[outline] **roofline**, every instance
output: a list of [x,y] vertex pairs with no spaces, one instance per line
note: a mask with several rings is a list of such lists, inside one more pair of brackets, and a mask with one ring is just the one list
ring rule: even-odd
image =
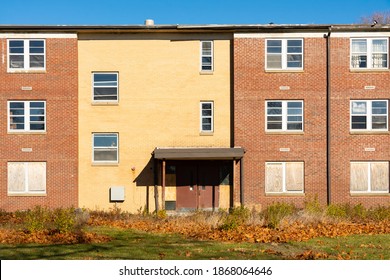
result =
[[377,31],[390,30],[390,25],[386,24],[387,25],[378,24],[374,26],[367,24],[317,24],[271,24],[240,24],[236,25],[228,24],[203,24],[193,25],[187,24],[165,25],[0,25],[0,32],[62,32],[85,33],[117,33],[148,32],[285,32],[304,31],[308,32],[330,30],[337,32],[343,32],[347,31],[351,32],[356,31]]

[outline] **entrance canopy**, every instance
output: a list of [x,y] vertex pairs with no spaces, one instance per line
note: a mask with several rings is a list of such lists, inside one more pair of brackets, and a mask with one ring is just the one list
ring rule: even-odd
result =
[[156,147],[153,152],[154,158],[164,160],[238,160],[242,158],[244,154],[244,149],[240,147],[228,148],[206,148],[202,147],[190,148],[174,148]]

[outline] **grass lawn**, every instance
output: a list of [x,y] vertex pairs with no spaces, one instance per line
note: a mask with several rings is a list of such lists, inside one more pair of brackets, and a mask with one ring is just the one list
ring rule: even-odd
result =
[[89,259],[106,259],[113,260],[117,259],[156,260],[173,260],[177,259],[194,260],[216,259],[237,260],[249,259],[251,260],[266,259],[270,260],[297,259],[390,259],[390,234],[376,235],[357,235],[345,237],[329,238],[318,238],[303,242],[274,243],[270,244],[258,243],[231,243],[212,241],[203,241],[187,239],[177,234],[166,234],[146,233],[138,230],[103,227],[94,227],[89,229],[98,233],[108,235],[113,238],[111,242],[96,244],[52,245],[30,244],[20,244],[14,245],[0,244],[0,259],[21,259],[25,260],[40,259],[55,259],[59,260],[68,259],[78,260]]

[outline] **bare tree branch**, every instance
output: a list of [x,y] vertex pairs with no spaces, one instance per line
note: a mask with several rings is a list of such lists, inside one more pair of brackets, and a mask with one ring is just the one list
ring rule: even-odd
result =
[[359,23],[366,24],[371,24],[375,21],[379,24],[390,24],[390,11],[382,11],[378,12],[375,12],[370,15],[362,17],[361,18]]

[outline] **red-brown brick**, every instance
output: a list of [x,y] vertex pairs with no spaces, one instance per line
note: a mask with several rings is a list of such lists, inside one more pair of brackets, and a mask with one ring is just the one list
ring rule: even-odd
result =
[[[235,36],[234,43],[234,137],[236,146],[242,146],[246,151],[244,159],[244,201],[247,206],[265,206],[275,202],[292,202],[301,207],[305,201],[317,197],[323,205],[327,202],[327,51],[327,39],[322,36],[304,36],[304,68],[302,72],[266,72],[265,67],[265,35],[260,36]],[[350,71],[350,37],[330,36],[330,82],[329,86],[331,105],[330,125],[331,145],[330,169],[331,203],[341,203],[362,204],[367,207],[378,205],[388,205],[390,198],[389,194],[363,195],[350,195],[350,161],[390,161],[390,134],[387,132],[379,134],[368,133],[350,133],[350,100],[359,99],[373,99],[390,100],[390,71]],[[304,196],[291,195],[265,196],[265,165],[266,161],[304,161]],[[304,100],[304,134],[270,134],[265,131],[265,100],[293,100]],[[239,202],[239,188],[235,192],[234,201]],[[279,148],[290,148],[290,152],[280,152]],[[289,90],[281,90],[280,86],[287,86]],[[365,151],[365,148],[374,148],[374,151]],[[234,182],[239,185],[239,175]],[[360,31],[356,27],[353,31]],[[285,38],[289,38],[288,33]]]
[[[78,72],[77,36],[64,36],[68,38],[50,37],[46,39],[46,73],[7,73],[7,38],[0,39],[0,44],[4,46],[2,50],[3,60],[0,66],[0,134],[1,143],[0,154],[0,209],[10,211],[28,209],[38,205],[51,208],[64,207],[77,207],[78,203]],[[7,162],[14,161],[26,162],[31,161],[39,161],[46,162],[46,196],[9,196],[7,188]],[[7,129],[7,104],[8,100],[46,100],[46,134],[8,134]],[[32,152],[22,152],[22,148],[31,148]],[[22,87],[31,87],[33,90],[22,90]]]

